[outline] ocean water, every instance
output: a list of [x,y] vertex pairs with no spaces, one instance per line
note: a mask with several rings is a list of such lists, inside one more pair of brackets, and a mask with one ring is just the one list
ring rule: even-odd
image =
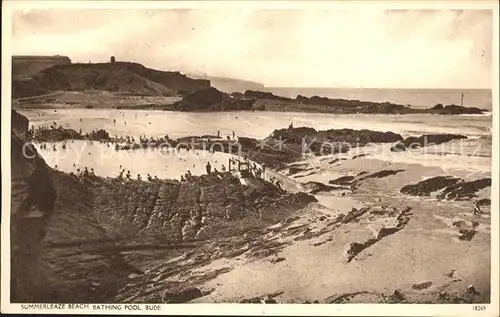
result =
[[[304,113],[258,112],[194,113],[105,109],[47,109],[43,110],[22,110],[33,126],[48,126],[55,122],[66,128],[81,129],[84,133],[97,129],[105,129],[113,136],[148,136],[159,137],[168,134],[172,139],[192,135],[216,135],[219,130],[222,137],[231,136],[233,132],[238,136],[264,138],[268,136],[276,129],[287,128],[292,121],[295,127],[303,126],[312,127],[318,130],[348,128],[395,132],[405,136],[416,136],[433,133],[454,133],[467,135],[469,139],[450,142],[437,146],[401,153],[394,153],[389,150],[391,144],[366,146],[362,151],[370,151],[370,156],[381,160],[413,163],[428,166],[437,166],[446,169],[461,169],[482,172],[491,172],[492,140],[492,114],[476,116],[445,116],[425,114],[405,115],[373,115],[363,114],[345,115]],[[142,150],[121,153],[114,156],[114,149],[103,144],[83,142],[84,144],[70,146],[75,153],[84,153],[79,156],[80,160],[76,161],[76,154],[65,155],[61,160],[62,153],[49,149],[42,153],[52,167],[59,162],[58,167],[65,166],[71,170],[75,162],[80,166],[93,167],[107,176],[117,175],[120,164],[129,169],[136,169],[131,173],[145,175],[150,169],[158,175],[179,175],[188,168],[193,169],[193,175],[204,172],[204,164],[209,161],[220,169],[228,157],[219,156],[202,160],[198,157],[191,157],[186,160],[152,151],[144,154]],[[353,154],[358,150],[352,149]],[[102,160],[101,156],[109,159]],[[165,174],[164,170],[171,170]]]
[[281,96],[295,98],[298,94],[309,97],[316,95],[336,99],[367,100],[375,102],[390,102],[405,105],[410,105],[414,108],[428,108],[440,103],[444,105],[453,104],[460,105],[461,101],[461,94],[464,94],[463,105],[470,107],[476,107],[487,110],[492,110],[492,91],[488,89],[375,89],[323,88],[277,88],[266,88],[265,90]]

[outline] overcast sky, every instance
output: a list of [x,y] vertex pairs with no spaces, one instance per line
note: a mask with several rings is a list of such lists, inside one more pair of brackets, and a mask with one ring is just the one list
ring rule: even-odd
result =
[[217,11],[203,10],[158,10],[150,11],[82,10],[18,11],[14,14],[12,47],[14,55],[67,55],[75,62],[104,62],[113,54],[119,61],[135,61],[153,68],[253,80],[269,86],[298,87],[429,88],[492,88],[492,12],[487,10],[445,11],[401,10],[397,11],[369,10],[326,10],[247,10],[226,9]]

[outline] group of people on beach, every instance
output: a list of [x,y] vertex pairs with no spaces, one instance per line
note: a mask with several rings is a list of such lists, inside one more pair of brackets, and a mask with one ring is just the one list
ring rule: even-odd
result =
[[[120,169],[121,169],[119,174],[118,179],[123,180],[121,179],[125,179],[129,180],[133,178],[132,177],[130,170],[126,170],[122,168],[122,165],[120,165]],[[146,180],[149,181],[157,181],[160,179],[155,175],[154,177],[152,176],[148,173],[146,177]],[[140,174],[137,174],[137,179],[138,181],[142,181],[142,178]]]
[[49,126],[41,126],[35,127],[33,124],[28,130],[28,135],[32,138],[39,132],[57,130],[63,130],[63,129],[62,125],[57,125],[56,121],[53,121],[51,125]]
[[[231,138],[231,136],[229,135],[226,136],[227,141],[228,140],[232,140],[236,140],[236,134],[234,130],[232,132],[232,139]],[[217,138],[219,138],[220,140],[221,136],[221,132],[219,129],[217,132]]]
[[[41,143],[40,145],[40,149],[43,150],[47,150],[47,144],[45,143]],[[62,146],[61,144],[61,149],[64,150],[68,147],[67,146],[66,142],[63,142]],[[52,144],[52,149],[53,151],[57,151],[57,146],[56,144]]]
[[[89,172],[88,167],[87,169],[86,165],[82,171],[80,168],[77,168],[76,173],[70,172],[70,175],[75,175],[79,177],[96,177],[95,170],[94,172],[94,168],[91,168]],[[59,168],[57,167],[59,166],[55,165],[55,169]],[[73,167],[76,167],[76,165],[74,162]]]
[[[221,174],[226,172],[226,168],[225,165],[222,165],[220,173],[216,168],[213,168],[212,170],[212,164],[211,166],[210,162],[207,162],[205,166],[207,176],[208,175],[213,175],[217,176]],[[181,182],[184,182],[189,181],[193,179],[193,176],[190,170],[186,170],[188,171],[183,175],[181,175]]]
[[[148,137],[145,135],[140,135],[138,139],[131,135],[119,136],[115,135],[109,140],[99,140],[100,143],[104,143],[109,147],[113,144],[115,150],[153,147],[153,148],[172,141],[166,133],[164,137]],[[206,175],[219,175],[228,171],[230,172],[238,170],[243,174],[246,170],[255,177],[265,179],[265,165],[258,167],[256,163],[252,163],[245,156],[243,160],[232,158],[229,159],[229,166],[228,170],[224,164],[219,172],[209,161],[205,164]],[[63,130],[63,127],[54,121],[49,127],[45,126],[41,126],[37,127],[33,126],[29,129],[29,133],[33,136],[39,131],[58,130]],[[85,166],[83,169],[77,168],[75,173],[70,173],[82,177],[91,177],[96,175],[93,168],[89,169]],[[128,180],[133,179],[131,171],[124,168],[120,164],[120,170],[117,179]],[[97,133],[96,129],[85,135],[82,134],[82,130],[80,127],[79,132],[80,136],[86,137],[89,142],[93,142],[93,136]],[[181,182],[185,182],[193,179],[192,171],[188,170],[180,178]],[[280,189],[282,184],[276,177],[272,177],[269,181]],[[151,181],[160,180],[157,176],[152,176],[147,174],[144,180]],[[231,135],[227,135],[227,140],[236,140],[236,134],[233,130]],[[187,151],[194,150],[192,145],[186,142],[185,148]],[[206,144],[211,142],[210,136],[201,140]],[[141,174],[137,174],[134,178],[140,181],[144,179]],[[40,148],[46,150],[48,145],[41,142]],[[52,150],[56,151],[59,147],[55,144],[52,144]],[[221,131],[217,130],[217,138],[221,140]],[[63,150],[67,148],[67,143],[63,142],[61,146]],[[77,164],[72,164],[75,169]],[[116,123],[116,119],[113,119],[113,123]],[[79,122],[83,122],[82,117]],[[294,125],[290,123],[290,128]]]

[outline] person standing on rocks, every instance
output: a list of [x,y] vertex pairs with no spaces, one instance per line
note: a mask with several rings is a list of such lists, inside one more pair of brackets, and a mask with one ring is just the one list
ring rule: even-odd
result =
[[211,167],[210,162],[207,162],[206,167],[207,174],[210,174],[211,172]]
[[474,215],[480,215],[482,213],[479,206],[478,200],[475,200],[473,204],[474,211],[473,212]]

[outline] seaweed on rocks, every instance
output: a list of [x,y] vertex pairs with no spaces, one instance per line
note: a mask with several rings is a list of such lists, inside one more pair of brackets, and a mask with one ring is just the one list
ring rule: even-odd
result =
[[417,137],[411,136],[413,137],[408,137],[393,146],[389,149],[393,152],[400,152],[405,151],[409,149],[414,149],[422,147],[425,147],[433,145],[437,145],[455,140],[467,139],[467,137],[463,135],[453,134],[427,134],[429,135],[424,135]]
[[449,176],[437,176],[419,182],[415,184],[410,184],[405,186],[401,188],[400,192],[404,194],[415,196],[429,196],[433,192],[440,190],[451,185],[453,185],[460,181],[460,178]]
[[454,199],[459,200],[465,200],[473,198],[477,196],[475,193],[480,190],[491,186],[491,178],[485,178],[472,181],[464,181],[458,182],[445,188],[437,197],[440,199],[445,199],[450,200]]
[[487,187],[491,187],[491,178],[485,178],[472,181],[466,181],[460,178],[449,176],[439,176],[427,179],[414,184],[405,185],[400,191],[401,193],[414,196],[428,196],[433,192],[441,191],[437,196],[438,199],[454,200],[467,200],[477,196],[476,192]]
[[[388,236],[396,233],[401,230],[406,226],[410,219],[410,207],[406,207],[400,211],[397,215],[393,226],[380,228],[376,233],[373,238],[370,238],[363,242],[351,242],[345,245],[344,249],[344,253],[345,259],[347,263],[351,262],[358,254],[367,248],[373,245],[382,239]],[[368,208],[364,208],[357,210],[353,208],[353,211],[350,216],[349,213],[342,221],[343,223],[350,222],[354,218],[360,217],[363,214],[368,211]]]
[[355,178],[355,176],[343,176],[336,179],[332,180],[329,181],[330,184],[337,185],[351,185],[353,181]]

